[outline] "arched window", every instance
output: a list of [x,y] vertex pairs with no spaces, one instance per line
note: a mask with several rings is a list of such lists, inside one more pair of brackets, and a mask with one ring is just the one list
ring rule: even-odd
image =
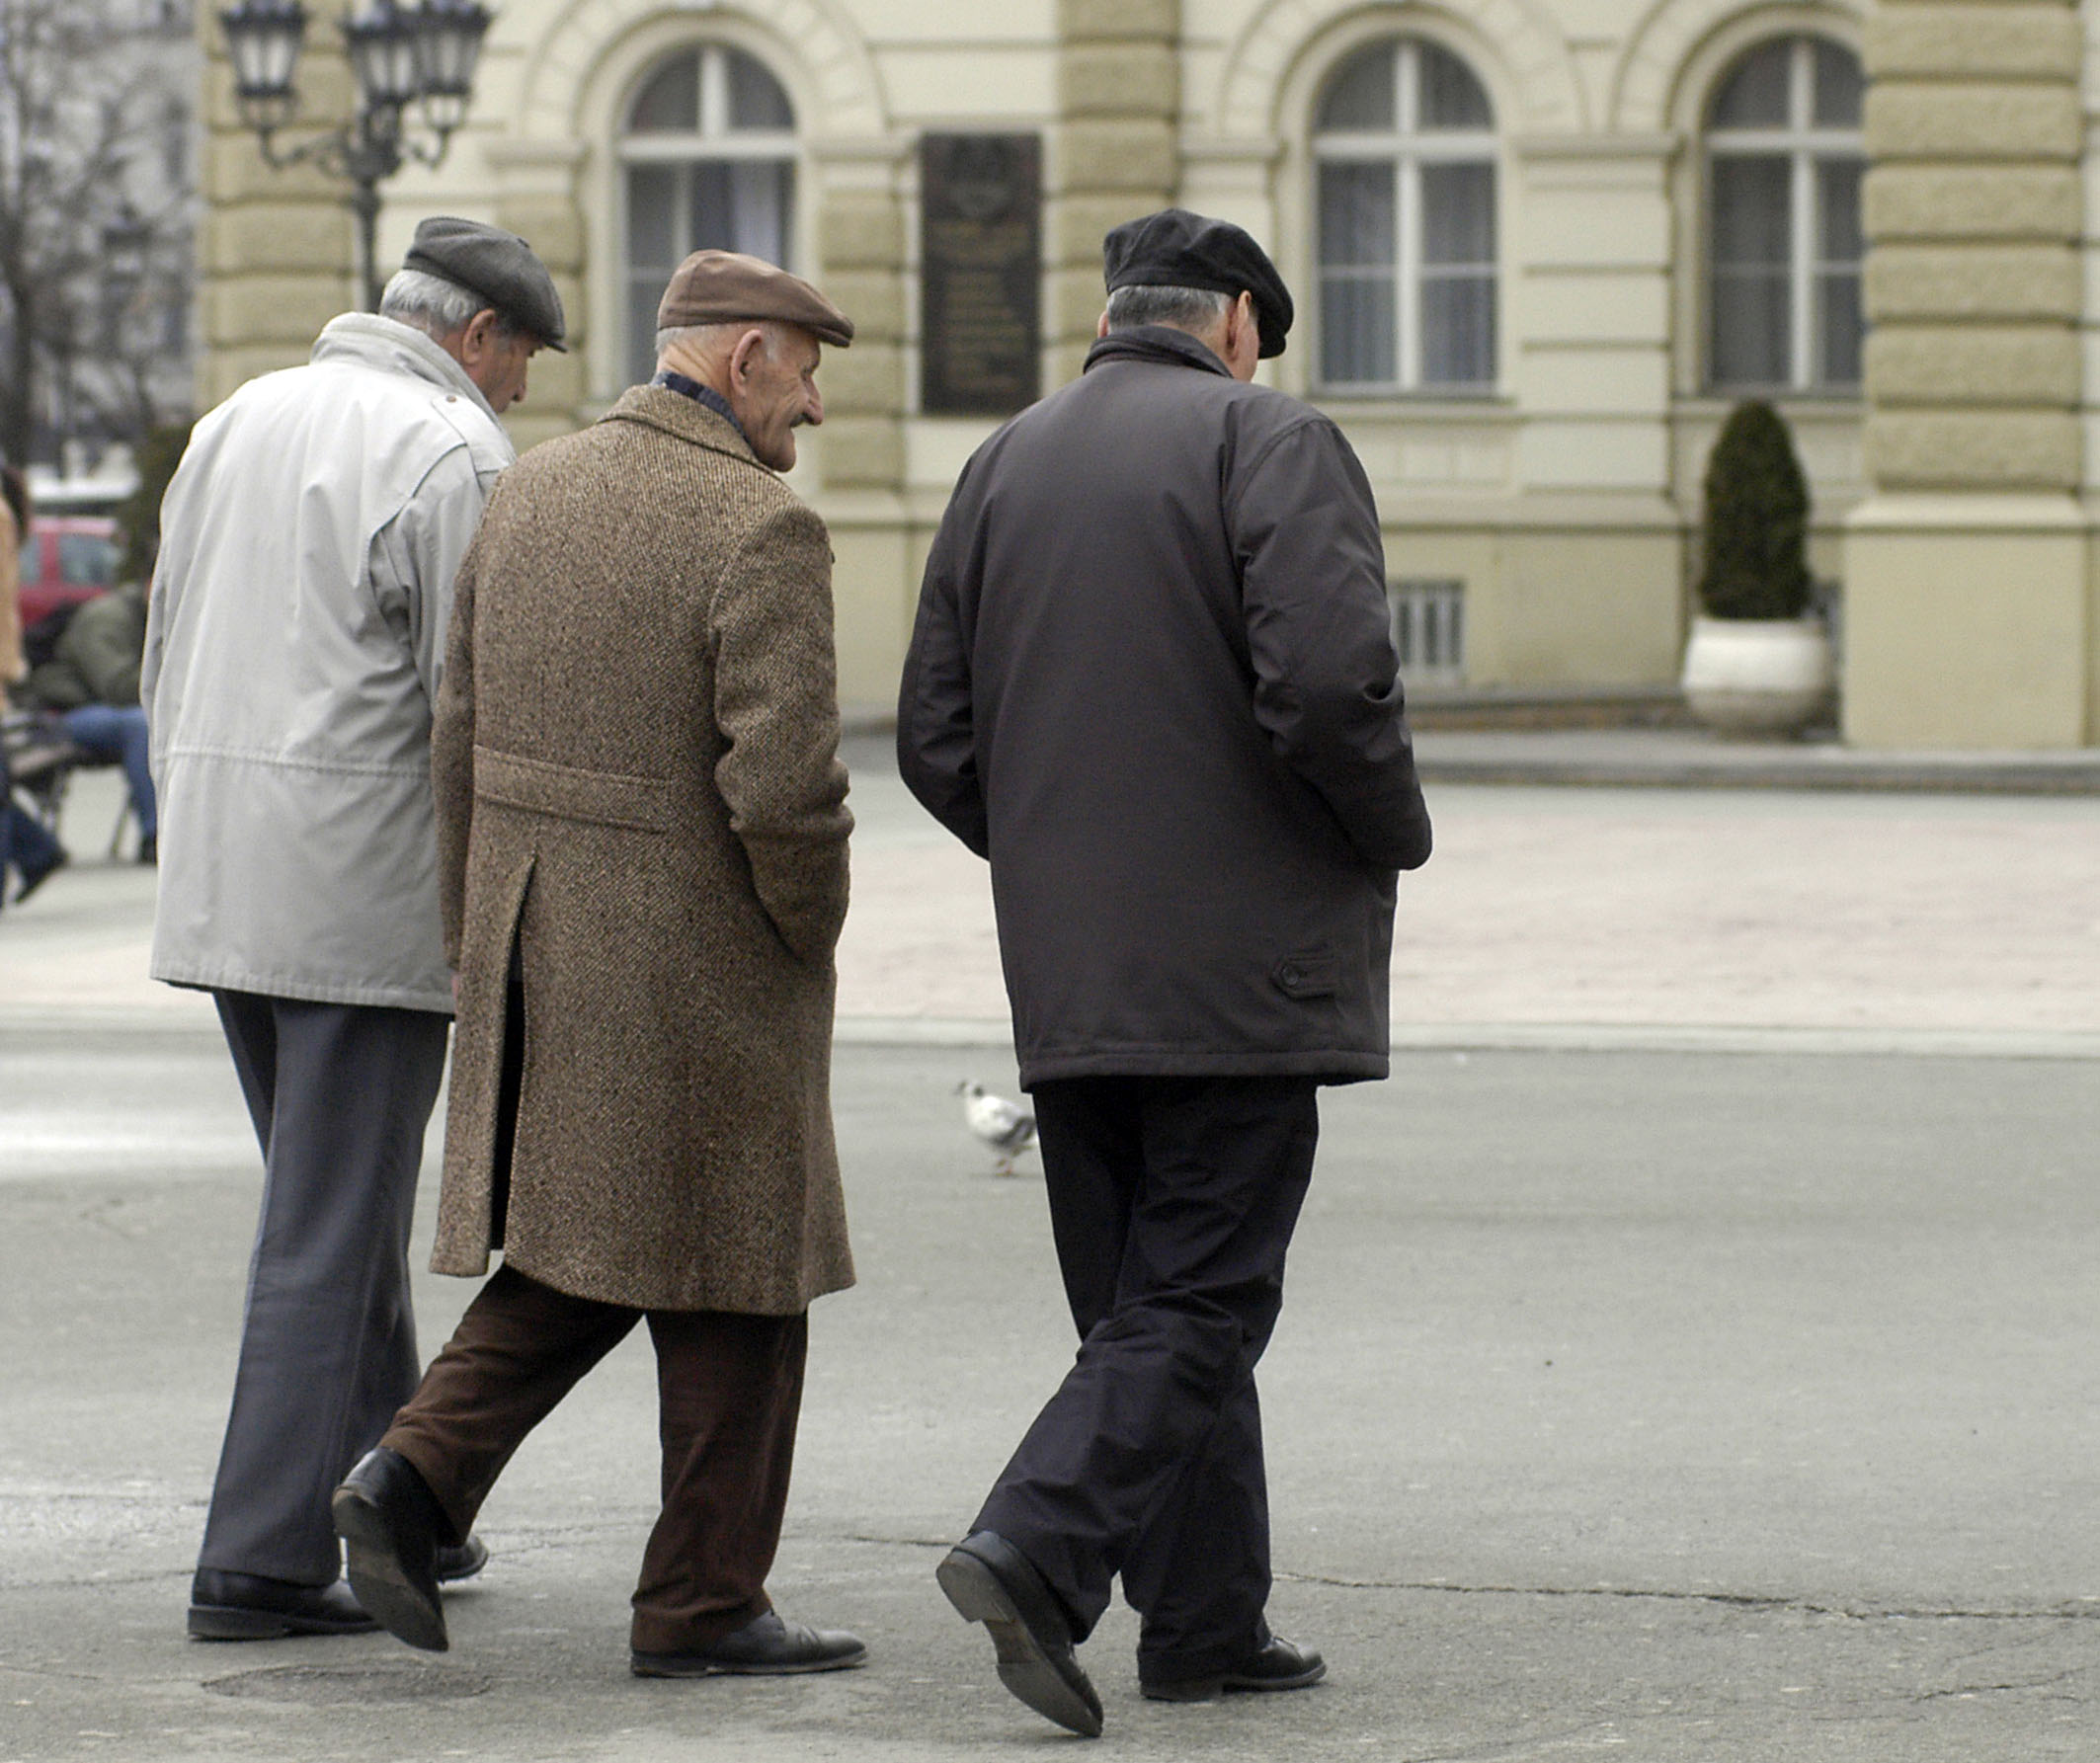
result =
[[624,164],[627,286],[627,365],[630,381],[646,380],[654,370],[655,312],[670,274],[690,251],[713,248],[741,251],[788,268],[792,248],[795,139],[793,112],[780,82],[754,56],[724,44],[684,50],[658,65],[642,82],[629,110],[619,151]]
[[1849,390],[1860,384],[1863,324],[1861,293],[1862,68],[1853,51],[1823,39],[1796,36],[1765,42],[1737,60],[1716,90],[1707,120],[1710,345],[1708,379],[1715,388],[1807,391]]
[[1319,382],[1332,389],[1398,391],[1487,389],[1496,378],[1496,144],[1492,107],[1483,84],[1456,55],[1424,40],[1407,38],[1381,42],[1350,57],[1332,78],[1317,108],[1314,140],[1319,276]]

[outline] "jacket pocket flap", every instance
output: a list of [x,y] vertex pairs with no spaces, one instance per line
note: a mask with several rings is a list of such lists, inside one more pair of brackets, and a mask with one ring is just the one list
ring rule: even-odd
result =
[[1307,999],[1334,996],[1338,987],[1337,963],[1332,952],[1324,948],[1286,954],[1271,971],[1271,980],[1280,990],[1293,999]]
[[670,832],[672,824],[671,791],[669,780],[562,765],[503,753],[477,745],[474,751],[474,792],[477,799],[566,819],[658,833]]

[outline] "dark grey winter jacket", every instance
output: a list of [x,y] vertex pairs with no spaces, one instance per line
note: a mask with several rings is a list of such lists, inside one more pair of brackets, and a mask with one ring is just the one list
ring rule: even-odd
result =
[[1143,326],[1097,343],[1081,378],[1003,427],[966,465],[930,553],[901,692],[897,743],[902,775],[919,799],[972,849],[989,857],[1022,1083],[1098,1075],[1307,1075],[1333,1082],[1386,1076],[1389,1061],[1388,975],[1397,873],[1424,862],[1431,844],[1390,635],[1377,515],[1363,470],[1334,424],[1297,399],[1234,379],[1211,351],[1181,331]]

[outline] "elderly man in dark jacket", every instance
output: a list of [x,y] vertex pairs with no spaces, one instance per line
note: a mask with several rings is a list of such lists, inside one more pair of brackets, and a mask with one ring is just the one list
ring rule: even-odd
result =
[[1283,350],[1292,301],[1269,260],[1241,228],[1171,209],[1119,227],[1105,241],[1109,304],[1082,378],[1004,427],[965,467],[929,557],[899,703],[899,762],[914,794],[990,865],[1022,1081],[1035,1096],[1056,1243],[1081,1351],[937,1577],[960,1613],[991,1628],[1007,1687],[1059,1724],[1097,1733],[1101,1707],[1073,1650],[1104,1611],[1115,1574],[1143,1620],[1138,1664],[1143,1693],[1166,1701],[1311,1685],[1324,1662],[1267,1631],[1268,1528],[1254,1369],[1278,1315],[1285,1252],[1310,1179],[1317,1134],[1316,1085],[1387,1076],[1389,959],[1397,871],[1421,865],[1431,845],[1389,630],[1379,524],[1366,477],[1335,425],[1303,403],[1250,382],[1258,360]]

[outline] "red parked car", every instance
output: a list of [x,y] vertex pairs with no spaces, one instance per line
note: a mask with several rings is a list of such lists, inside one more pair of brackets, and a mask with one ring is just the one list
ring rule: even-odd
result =
[[108,590],[114,583],[121,556],[115,520],[105,516],[67,515],[33,515],[29,534],[22,547],[20,562],[20,620],[25,630],[56,608],[80,603]]

